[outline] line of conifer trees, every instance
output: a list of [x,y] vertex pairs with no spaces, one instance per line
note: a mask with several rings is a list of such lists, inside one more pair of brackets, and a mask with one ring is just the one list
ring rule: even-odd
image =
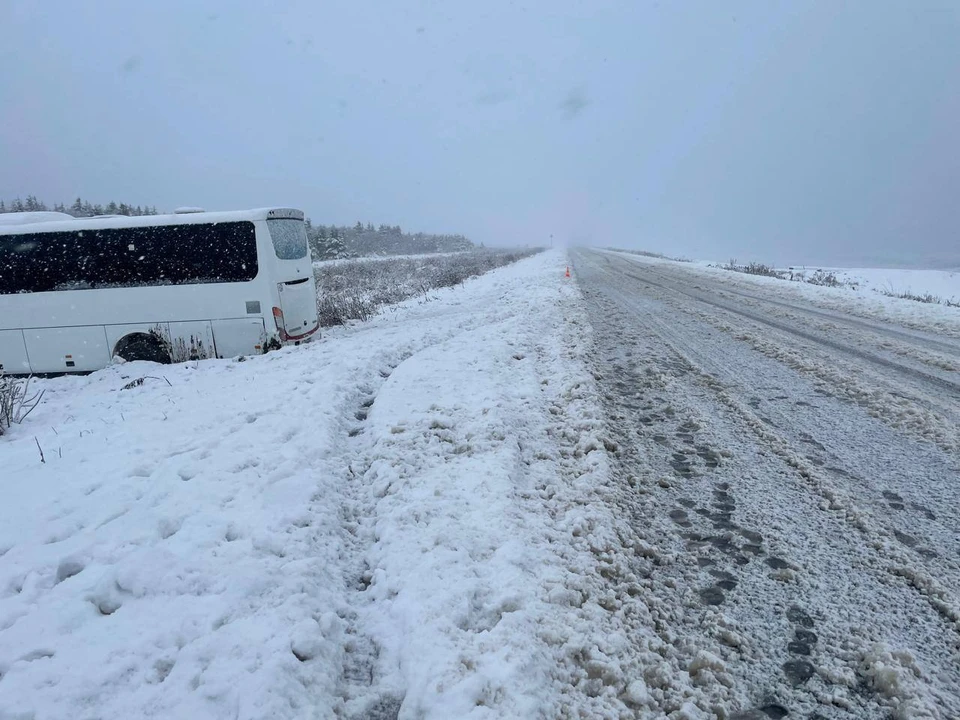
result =
[[61,203],[50,206],[33,195],[28,195],[24,201],[19,197],[9,202],[0,199],[0,213],[25,212],[40,212],[49,211],[62,212],[77,217],[90,217],[98,215],[109,215],[142,216],[158,214],[156,207],[117,203],[112,201],[105,205],[93,204],[78,197],[71,205],[67,206]]

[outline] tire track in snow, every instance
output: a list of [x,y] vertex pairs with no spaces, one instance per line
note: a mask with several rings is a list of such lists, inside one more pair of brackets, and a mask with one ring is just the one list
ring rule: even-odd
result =
[[[693,297],[683,290],[665,286],[630,273],[625,275],[667,293],[660,299],[731,334],[735,326],[741,328],[735,339],[750,343],[754,349],[801,372],[815,377],[837,394],[860,405],[898,429],[905,429],[925,441],[932,440],[948,453],[960,450],[960,407],[952,397],[924,381],[916,372],[926,376],[930,374],[881,357],[880,364],[851,362],[845,357],[829,356],[827,344],[815,341],[812,345],[798,345],[794,340],[800,336],[795,333],[782,330],[769,323],[705,301],[705,310],[682,305],[682,298]],[[883,363],[891,363],[904,371],[897,381],[882,372]],[[948,376],[939,378],[943,382],[952,383]]]
[[[954,356],[960,356],[960,344],[949,342],[942,337],[932,337],[924,331],[916,330],[908,332],[901,328],[893,327],[887,324],[814,308],[780,301],[713,282],[715,290],[719,293],[738,296],[759,303],[780,307],[792,313],[801,314],[843,325],[895,340],[923,347],[932,351],[945,353]],[[673,282],[683,282],[679,277],[670,275],[665,269],[659,269],[659,275]],[[703,278],[698,278],[697,282],[702,282]],[[689,280],[688,276],[683,280]]]
[[704,304],[745,318],[836,351],[873,364],[919,381],[933,389],[934,396],[938,390],[955,399],[960,398],[960,382],[955,380],[894,361],[874,353],[851,347],[845,344],[750,311],[667,284],[662,276],[654,272],[650,272],[660,279],[659,283],[646,277],[625,272],[628,277],[667,291],[680,294]]
[[[704,267],[685,263],[650,261],[642,256],[615,251],[602,251],[607,257],[630,260],[634,267],[654,268],[684,285],[690,283],[711,285],[713,291],[720,295],[728,294],[780,306],[791,311],[820,316],[826,320],[836,320],[845,326],[871,330],[890,338],[925,346],[931,351],[940,351],[956,355],[960,350],[960,324],[935,319],[918,319],[909,313],[892,316],[885,313],[882,305],[873,309],[862,303],[869,298],[856,293],[821,295],[817,293],[812,296],[804,291],[815,287],[804,283],[769,279],[725,270],[721,271],[715,266]],[[768,289],[772,295],[785,299],[775,300],[764,295]],[[908,308],[916,303],[911,301],[902,303]],[[772,284],[766,284],[762,280],[771,280]],[[825,288],[828,292],[835,289]]]
[[[348,555],[346,585],[348,594],[340,616],[344,623],[344,658],[338,692],[343,703],[337,714],[346,720],[396,720],[403,701],[403,690],[391,684],[382,687],[383,675],[379,666],[380,648],[376,640],[364,627],[357,614],[357,607],[363,604],[363,598],[371,579],[365,555],[375,541],[371,520],[373,516],[372,504],[362,486],[364,476],[369,469],[371,444],[364,432],[364,424],[381,388],[396,367],[412,353],[408,349],[382,354],[360,371],[356,390],[343,408],[338,430],[340,451],[333,464],[339,468],[343,496],[340,503],[341,524],[344,530],[344,546]],[[327,504],[330,498],[319,497],[314,501]]]

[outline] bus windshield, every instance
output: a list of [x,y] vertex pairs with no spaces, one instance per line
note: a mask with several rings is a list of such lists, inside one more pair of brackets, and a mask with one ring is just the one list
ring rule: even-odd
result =
[[268,219],[267,224],[277,258],[283,260],[297,260],[306,257],[308,248],[305,224],[302,220],[294,219]]

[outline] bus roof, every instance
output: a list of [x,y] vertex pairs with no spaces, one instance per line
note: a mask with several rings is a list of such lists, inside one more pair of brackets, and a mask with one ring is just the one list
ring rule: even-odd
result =
[[57,232],[71,232],[94,229],[141,227],[247,221],[281,218],[304,220],[304,215],[302,211],[290,208],[261,208],[248,210],[213,212],[197,212],[185,214],[164,214],[132,217],[122,216],[75,218],[59,213],[19,213],[15,215],[58,215],[62,218],[28,220],[19,224],[5,224],[0,221],[0,236],[30,233]]

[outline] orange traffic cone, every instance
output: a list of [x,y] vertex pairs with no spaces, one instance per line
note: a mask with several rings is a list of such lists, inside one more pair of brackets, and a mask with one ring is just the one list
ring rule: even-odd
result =
[[567,265],[565,277],[569,278],[571,276],[569,268]]

